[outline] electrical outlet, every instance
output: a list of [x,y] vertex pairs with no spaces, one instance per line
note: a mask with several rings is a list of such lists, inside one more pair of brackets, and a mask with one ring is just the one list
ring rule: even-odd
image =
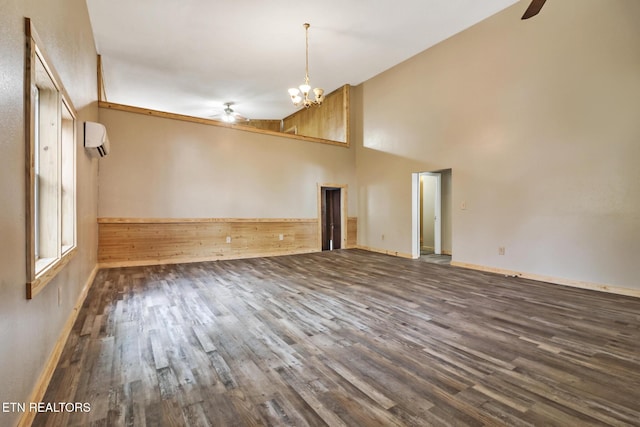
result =
[[227,236],[226,239],[226,243],[231,243],[231,236]]
[[467,206],[466,201],[462,201],[460,206],[462,210],[466,210],[467,208]]
[[498,248],[498,254],[501,255],[505,255],[505,247],[502,246]]
[[385,240],[385,236],[383,233],[381,236],[381,240],[385,241],[383,240]]
[[284,237],[283,234],[279,234],[279,240],[282,241]]

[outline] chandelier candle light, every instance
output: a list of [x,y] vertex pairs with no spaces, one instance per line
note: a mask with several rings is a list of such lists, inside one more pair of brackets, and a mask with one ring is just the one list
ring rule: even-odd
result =
[[298,87],[300,88],[290,88],[288,91],[291,97],[292,102],[296,106],[304,105],[305,108],[309,108],[312,105],[320,105],[324,99],[324,90],[320,88],[314,88],[313,91],[315,96],[315,100],[310,99],[308,96],[311,89],[309,82],[309,64],[308,56],[309,58],[308,50],[309,52],[308,43],[308,31],[310,24],[308,23],[303,24],[305,31],[306,49],[305,82]]

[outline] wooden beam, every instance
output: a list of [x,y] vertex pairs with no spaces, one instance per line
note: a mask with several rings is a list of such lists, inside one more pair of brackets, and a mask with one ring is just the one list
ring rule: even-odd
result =
[[102,62],[101,55],[97,54],[97,79],[98,101],[103,102],[107,101],[107,99],[104,84],[104,80]]

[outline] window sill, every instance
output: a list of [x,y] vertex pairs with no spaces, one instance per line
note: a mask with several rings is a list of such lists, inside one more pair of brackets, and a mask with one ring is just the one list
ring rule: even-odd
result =
[[52,262],[48,259],[44,260],[38,260],[41,261],[46,262],[46,267],[39,272],[37,274],[34,280],[26,284],[26,295],[27,299],[32,299],[64,268],[77,252],[77,248],[73,247],[62,255],[62,257]]
[[35,265],[36,273],[36,277],[38,277],[41,273],[42,272],[46,271],[51,265],[55,263],[56,259],[56,258],[52,257],[50,258],[43,258],[37,259]]

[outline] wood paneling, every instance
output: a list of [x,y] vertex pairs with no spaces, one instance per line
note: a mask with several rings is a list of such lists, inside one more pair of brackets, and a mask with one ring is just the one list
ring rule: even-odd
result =
[[355,248],[357,244],[357,217],[348,217],[347,222],[347,241],[346,248]]
[[249,120],[251,121],[246,122],[245,126],[255,127],[253,128],[268,130],[276,132],[281,132],[281,120],[254,119]]
[[87,413],[38,413],[33,426],[122,426],[126,425],[201,426],[588,426],[596,425],[637,426],[640,419],[639,299],[561,286],[355,250],[344,250],[282,257],[100,270],[78,317],[43,402],[89,402],[92,409]]
[[240,258],[302,253],[317,251],[318,247],[317,234],[318,219],[234,219],[216,218],[194,219],[172,219],[104,218],[99,220],[99,237],[98,262],[103,266],[149,264]]
[[107,99],[104,84],[103,69],[101,55],[97,54],[97,78],[98,100],[99,102],[106,101]]
[[285,131],[292,128],[296,129],[298,135],[319,137],[324,139],[338,141],[345,143],[349,141],[349,95],[350,85],[345,85],[326,96],[322,106],[313,106],[308,109],[304,108],[289,116],[283,120],[283,128]]

